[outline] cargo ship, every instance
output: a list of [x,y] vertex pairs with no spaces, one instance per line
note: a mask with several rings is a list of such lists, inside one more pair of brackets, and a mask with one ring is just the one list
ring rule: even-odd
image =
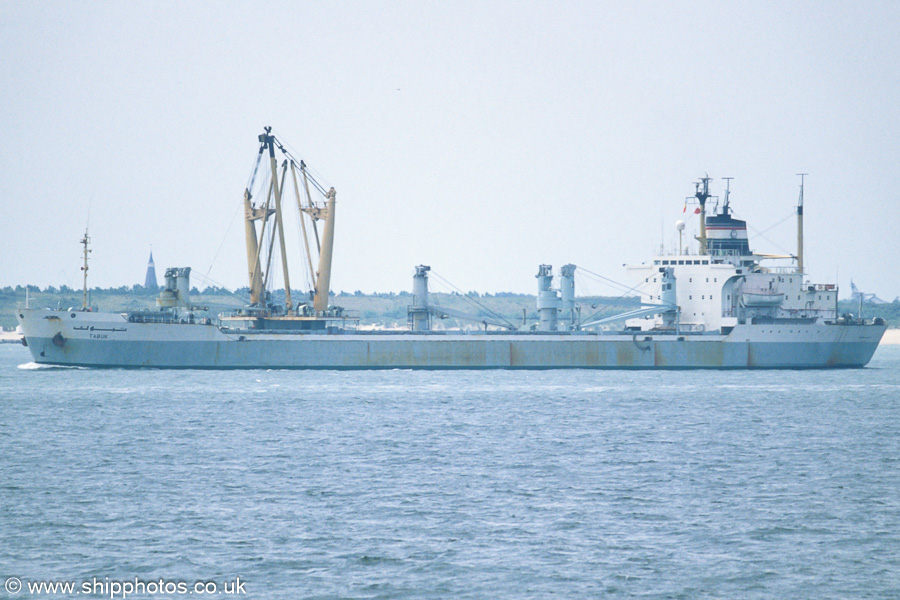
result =
[[[248,306],[211,315],[190,302],[190,268],[169,268],[155,309],[113,313],[91,311],[87,301],[88,235],[84,236],[84,306],[62,310],[19,307],[17,317],[27,346],[37,364],[116,368],[248,369],[648,369],[859,368],[869,363],[887,327],[879,318],[870,322],[838,313],[838,285],[810,281],[803,265],[803,180],[797,210],[797,255],[787,256],[759,255],[750,250],[746,221],[735,218],[730,205],[730,189],[711,208],[710,177],[696,181],[693,196],[700,224],[696,247],[660,254],[643,263],[626,267],[633,293],[640,297],[640,307],[609,316],[585,316],[575,294],[575,265],[564,265],[556,278],[551,265],[538,265],[536,318],[515,324],[499,315],[469,314],[434,304],[429,293],[429,265],[416,266],[406,330],[374,331],[360,329],[358,319],[329,301],[335,222],[336,192],[320,185],[305,166],[265,127],[243,203],[250,299]],[[308,295],[294,303],[291,291],[284,227],[285,204],[297,204],[303,253],[312,281]],[[445,329],[435,326],[447,317],[478,323],[476,328]],[[277,257],[283,279],[284,302],[272,300]],[[773,259],[790,259],[790,266],[764,266]],[[676,223],[681,236],[684,222]]]

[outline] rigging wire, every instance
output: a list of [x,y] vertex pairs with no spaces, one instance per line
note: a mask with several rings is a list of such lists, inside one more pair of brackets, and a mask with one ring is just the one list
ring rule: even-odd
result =
[[[295,157],[295,153],[297,156],[301,153],[290,151],[285,153],[293,162],[299,166],[302,162],[303,167],[307,174],[307,177],[313,182],[314,186],[320,193],[323,197],[327,194],[326,187],[331,187],[323,175],[304,161]],[[324,181],[326,183],[320,183],[320,180]]]
[[[219,254],[224,246],[231,228],[238,214],[243,206],[243,199],[237,205],[235,212],[230,220],[224,236],[205,274],[207,278],[212,269]],[[260,143],[260,149],[257,153],[257,155],[252,172],[247,184],[246,189],[253,195],[253,189],[263,153],[262,150],[264,146]]]
[[252,191],[259,166],[262,158],[264,145],[260,143],[260,149],[257,154],[256,162],[250,178],[246,189]]
[[[298,203],[297,212],[298,217],[296,223],[298,234],[298,239],[305,241],[301,247],[301,253],[305,255],[311,253],[304,219],[309,218],[313,220],[311,216],[305,215],[302,210],[302,198],[305,197],[305,191],[301,194],[300,184],[297,178],[296,168],[298,164],[292,159],[290,159],[291,187],[295,193],[294,198]],[[308,286],[307,290],[314,290],[315,286],[315,275],[312,265],[312,256],[310,255],[306,261],[301,260],[302,266],[305,276],[305,282]]]
[[[310,267],[306,261],[301,260],[302,266],[305,276],[305,283],[308,285],[308,289],[315,289],[314,275],[310,272]],[[302,232],[303,224],[302,220],[304,217],[302,213],[301,213],[297,222],[298,236],[303,240],[303,230]],[[308,248],[301,248],[301,252],[305,252]]]
[[602,283],[605,282],[626,290],[626,294],[639,288],[641,284],[631,287],[593,272],[583,267],[579,266],[575,273],[582,272],[597,279]]
[[309,167],[305,162],[295,156],[291,150],[289,145],[283,142],[277,137],[273,136],[278,147],[286,157],[298,164],[302,162],[307,172],[308,178],[313,184],[313,185],[324,197],[327,193],[324,186],[319,183],[317,179],[313,175],[315,174],[321,176]]
[[768,232],[778,226],[782,224],[795,216],[794,212],[788,214],[783,218],[779,221],[760,231],[755,230],[756,229],[748,225],[752,230],[753,228],[754,235],[762,235]]
[[205,276],[208,276],[212,269],[218,256],[222,249],[226,241],[231,228],[237,216],[243,205],[243,200],[238,205],[231,219],[221,242],[213,258],[210,263]]
[[275,227],[271,227],[269,231],[267,231],[267,238],[266,243],[268,244],[267,259],[264,279],[265,287],[268,292],[273,292],[278,273],[273,273],[273,262],[274,254],[273,250],[275,238],[275,233],[271,230]]
[[[794,215],[788,215],[787,217],[762,231],[757,230],[752,226],[748,224],[747,226],[753,235],[760,237],[779,250],[789,255],[793,256],[792,252],[782,247],[779,243],[775,242],[765,235],[764,234],[787,220]],[[736,217],[740,216],[733,212]]]
[[[582,319],[582,322],[587,322],[593,320],[607,312],[619,306],[620,302],[626,298],[630,293],[636,291],[640,293],[640,289],[648,282],[643,282],[629,288],[611,303],[605,306],[589,317]],[[589,276],[609,282],[625,289],[626,286],[615,281],[592,272],[582,267],[578,267],[577,273],[582,271]]]
[[227,287],[223,284],[206,276],[199,273],[192,273],[192,276],[196,277],[200,282],[208,287],[212,284],[212,285],[221,290],[223,290],[234,296],[244,302],[249,302],[249,294],[232,290]]
[[455,290],[460,296],[468,301],[473,303],[485,311],[490,316],[506,323],[513,328],[517,327],[505,318],[489,308],[471,296],[462,292],[459,288],[432,270],[431,275],[435,277],[448,286]]

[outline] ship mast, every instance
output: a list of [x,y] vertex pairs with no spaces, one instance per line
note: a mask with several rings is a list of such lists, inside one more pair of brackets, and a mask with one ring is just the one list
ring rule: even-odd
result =
[[320,255],[319,268],[314,301],[314,308],[319,311],[326,311],[329,296],[334,234],[335,191],[332,186],[327,194],[325,221]]
[[[311,217],[313,231],[316,237],[316,244],[319,255],[318,269],[313,276],[314,291],[313,306],[315,311],[322,312],[327,310],[330,290],[330,280],[332,263],[334,232],[335,199],[336,193],[333,187],[327,192],[313,180],[320,192],[325,194],[326,201],[324,207],[317,206],[312,202],[309,186],[309,178],[305,161],[300,161],[300,169],[307,198],[308,206],[303,206],[300,199],[295,170],[296,164],[292,159],[291,164],[297,198],[298,206],[301,211],[301,229],[311,272],[312,272],[312,261],[309,242],[306,232],[305,224],[302,219],[304,213]],[[323,234],[320,240],[316,224],[316,220],[324,220]]]
[[90,240],[88,233],[88,229],[86,228],[84,236],[80,242],[83,246],[83,265],[81,269],[83,272],[83,301],[82,308],[87,310],[88,304],[87,291],[88,261],[88,256],[91,251],[88,247]]
[[286,179],[287,161],[285,161],[282,175],[281,184],[278,184],[277,165],[274,153],[274,137],[270,136],[266,136],[269,147],[269,151],[275,197],[275,211],[276,225],[278,230],[286,299],[286,308],[289,310],[293,307],[290,288],[289,273],[285,243],[281,204],[282,193]]
[[[279,182],[277,162],[274,151],[276,143],[275,137],[270,134],[272,127],[265,127],[265,133],[258,137],[261,144],[253,177],[254,178],[263,154],[267,149],[270,163],[271,178],[265,203],[261,206],[255,208],[251,203],[252,195],[249,188],[245,189],[244,198],[246,244],[247,249],[251,304],[258,304],[265,299],[263,291],[268,282],[273,246],[269,246],[265,263],[266,267],[264,278],[261,257],[262,247],[260,246],[254,221],[262,220],[260,236],[265,236],[269,217],[275,214],[275,222],[273,226],[277,229],[286,297],[285,301],[288,311],[293,307],[291,295],[281,204],[282,195],[286,178],[287,162],[285,162],[280,184]],[[274,209],[269,207],[274,196]]]
[[804,269],[803,230],[803,211],[804,189],[804,179],[807,174],[806,173],[797,174],[801,177],[800,191],[798,204],[796,209],[797,219],[797,244],[798,248],[797,253],[797,264],[798,272],[802,275]]
[[705,209],[705,205],[710,196],[709,191],[709,183],[711,179],[708,176],[700,179],[701,181],[695,183],[695,197],[699,201],[700,207],[700,236],[699,238],[700,246],[699,252],[702,256],[707,254],[706,214]]
[[326,193],[326,203],[324,207],[311,206],[300,209],[305,213],[309,215],[315,220],[324,220],[324,227],[320,245],[318,270],[315,277],[314,308],[317,312],[326,311],[329,297],[329,292],[334,235],[335,191],[333,187]]
[[250,295],[251,304],[259,304],[263,286],[262,281],[261,265],[259,259],[259,244],[254,221],[267,219],[271,212],[265,207],[254,207],[251,203],[252,195],[251,191],[265,147],[265,145],[261,145],[249,186],[245,189],[243,202],[245,217],[245,239],[247,252]]

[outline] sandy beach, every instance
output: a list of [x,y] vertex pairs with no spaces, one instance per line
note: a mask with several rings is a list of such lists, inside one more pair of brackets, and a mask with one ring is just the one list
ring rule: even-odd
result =
[[896,328],[886,330],[881,342],[882,345],[889,344],[900,344],[900,329]]
[[21,343],[22,334],[18,332],[10,331],[11,332],[4,331],[0,331],[0,343]]

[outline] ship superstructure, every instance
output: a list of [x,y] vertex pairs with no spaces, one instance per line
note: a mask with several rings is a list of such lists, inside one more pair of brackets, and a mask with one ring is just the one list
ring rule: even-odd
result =
[[[796,257],[754,254],[750,248],[746,222],[733,217],[730,202],[730,189],[726,189],[725,199],[720,209],[707,218],[705,208],[710,179],[706,176],[697,185],[697,197],[700,202],[701,231],[698,254],[657,255],[650,263],[629,266],[628,270],[641,294],[642,302],[648,304],[661,301],[665,292],[674,293],[673,303],[679,306],[675,322],[664,314],[629,322],[630,327],[642,330],[670,329],[675,326],[682,332],[720,331],[726,333],[736,326],[751,323],[805,324],[835,322],[838,317],[838,287],[834,284],[815,283],[808,280],[802,266],[802,220],[798,226],[798,251]],[[792,266],[764,266],[763,261],[792,258],[797,261]],[[797,215],[802,217],[802,183]]]
[[[250,303],[243,308],[212,316],[190,302],[190,268],[168,268],[156,309],[121,313],[97,313],[84,306],[81,310],[19,309],[18,320],[36,363],[112,367],[203,368],[527,368],[809,368],[862,367],[869,362],[886,328],[883,322],[866,322],[837,314],[837,286],[809,282],[802,264],[802,182],[798,214],[798,251],[791,266],[764,266],[764,260],[780,258],[751,252],[746,223],[733,216],[728,187],[723,204],[707,216],[710,178],[704,177],[696,185],[700,232],[697,249],[653,257],[648,263],[627,267],[641,306],[612,316],[589,315],[576,300],[575,264],[564,265],[555,279],[551,264],[537,267],[536,319],[515,323],[497,314],[470,314],[434,304],[428,289],[429,265],[418,265],[413,276],[413,303],[409,306],[407,331],[361,331],[345,310],[328,303],[335,230],[336,190],[326,190],[268,129],[259,138],[257,160],[243,198]],[[299,211],[305,261],[310,279],[310,295],[295,302],[291,294],[283,212],[291,193]],[[476,322],[480,329],[452,330],[435,328],[435,322],[448,317]],[[284,284],[285,300],[274,301],[270,292],[279,263]],[[254,198],[253,183],[264,160],[271,175]],[[311,189],[323,198],[314,202]],[[284,158],[279,166],[275,150]]]

